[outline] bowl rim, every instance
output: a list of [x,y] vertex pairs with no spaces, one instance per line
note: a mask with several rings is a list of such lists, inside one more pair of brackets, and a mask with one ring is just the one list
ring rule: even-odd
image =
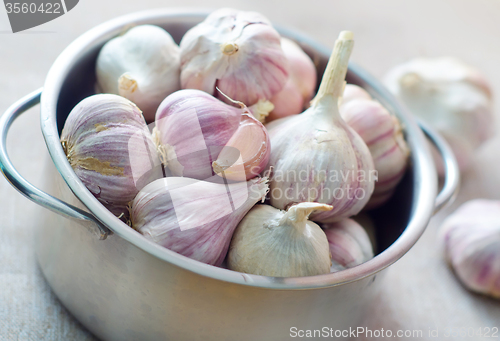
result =
[[[105,22],[91,29],[72,42],[57,58],[48,73],[42,94],[40,115],[42,132],[51,158],[65,182],[74,194],[90,212],[116,235],[149,254],[171,264],[202,276],[226,282],[269,289],[291,290],[324,288],[353,282],[373,275],[397,261],[415,244],[424,231],[434,210],[434,204],[437,192],[437,177],[430,151],[423,133],[405,107],[395,99],[381,83],[357,65],[350,63],[349,74],[376,99],[396,115],[400,119],[406,133],[407,142],[411,151],[411,161],[413,165],[413,195],[409,222],[404,231],[392,245],[369,261],[355,267],[337,272],[318,276],[280,278],[245,274],[230,270],[209,265],[186,257],[151,242],[117,218],[98,201],[78,178],[68,162],[60,143],[57,125],[57,105],[61,88],[68,73],[83,53],[119,34],[132,25],[151,24],[161,25],[167,21],[173,22],[200,21],[210,12],[203,10],[162,8],[132,13]],[[276,29],[283,35],[302,43],[328,57],[330,50],[304,35],[293,30],[274,25]]]

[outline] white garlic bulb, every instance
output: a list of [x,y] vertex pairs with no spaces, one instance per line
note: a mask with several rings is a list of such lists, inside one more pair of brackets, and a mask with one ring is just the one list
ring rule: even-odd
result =
[[500,201],[476,199],[462,205],[444,221],[441,227],[441,236],[444,241],[446,258],[463,284],[471,290],[477,292],[500,298]]
[[404,138],[402,128],[397,118],[389,113],[381,104],[373,100],[364,98],[354,99],[351,98],[347,103],[343,103],[340,107],[340,114],[347,124],[357,132],[367,145],[373,158],[375,169],[377,172],[377,178],[374,191],[365,209],[370,209],[378,207],[387,202],[393,194],[397,186],[405,174],[408,162],[410,151]]
[[76,105],[67,118],[61,134],[61,143],[70,164],[78,177],[95,197],[105,206],[116,215],[128,214],[128,205],[142,188],[152,181],[162,177],[161,164],[153,140],[139,108],[132,102],[118,95],[106,94],[99,94],[88,97]]
[[469,164],[474,150],[492,135],[493,120],[491,96],[491,91],[485,78],[475,69],[453,58],[439,58],[433,59],[417,58],[395,67],[385,76],[385,83],[391,91],[405,103],[414,115],[418,116],[438,131],[448,141],[456,156],[461,170],[465,170]]
[[258,13],[241,11],[227,8],[223,8],[213,12],[202,22],[191,29],[184,35],[180,43],[181,55],[181,88],[200,89],[222,100],[227,101],[216,89],[216,87],[229,97],[250,106],[261,100],[268,100],[282,89],[288,78],[288,66],[286,58],[280,44],[280,37],[267,18]]
[[121,95],[135,103],[143,112],[146,121],[150,122],[154,120],[156,111],[161,101],[171,93],[180,89],[180,55],[179,48],[168,32],[158,26],[148,25],[141,25],[131,29],[123,35],[110,40],[102,48],[97,58],[96,73],[99,86],[103,92]]
[[316,203],[300,203],[289,208],[287,212],[276,209],[268,205],[258,205],[251,209],[239,224],[233,236],[228,255],[228,267],[232,270],[258,275],[278,277],[289,277],[310,276],[330,273],[330,255],[328,242],[324,232],[318,225],[308,220],[308,216],[315,210],[326,211],[331,210],[332,206]]
[[277,208],[285,209],[297,202],[319,202],[333,205],[333,210],[313,213],[310,219],[320,222],[335,222],[359,213],[369,200],[372,194],[376,177],[373,160],[369,150],[362,138],[343,120],[339,113],[338,102],[343,92],[349,57],[353,47],[352,32],[343,31],[336,42],[321,83],[318,93],[312,103],[311,107],[301,114],[289,116],[269,123],[267,127],[271,140],[271,155],[268,169],[272,169],[270,185],[270,204]]
[[365,262],[373,258],[374,254],[372,245],[369,236],[363,227],[353,219],[346,219],[335,223],[325,224],[322,226],[327,237],[332,258],[332,266],[331,268],[333,272],[356,266]]
[[[132,203],[131,212],[132,227],[141,233],[148,239],[182,255],[212,265],[220,266],[226,256],[230,241],[234,230],[243,217],[257,202],[265,197],[268,189],[267,178],[255,178],[247,182],[233,183],[227,184],[220,182],[201,181],[183,177],[170,177],[157,180],[142,189]],[[221,178],[211,178],[215,181]]]

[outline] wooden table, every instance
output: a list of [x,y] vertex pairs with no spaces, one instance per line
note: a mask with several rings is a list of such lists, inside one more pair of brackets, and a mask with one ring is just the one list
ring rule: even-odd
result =
[[[297,28],[327,46],[332,46],[339,30],[348,29],[355,33],[356,43],[352,59],[379,78],[392,66],[415,56],[455,56],[480,68],[487,74],[492,84],[496,98],[500,98],[500,0],[363,0],[340,1],[319,0],[289,3],[268,0],[232,1],[212,0],[209,5],[214,8],[230,5],[235,8],[260,11],[276,23]],[[461,286],[444,262],[441,247],[436,237],[441,220],[461,203],[471,198],[482,197],[500,200],[500,138],[489,141],[477,154],[475,165],[463,178],[462,190],[455,204],[434,218],[423,236],[412,250],[389,270],[384,279],[383,287],[377,301],[369,310],[364,326],[373,330],[423,330],[423,340],[461,339],[444,337],[444,332],[463,327],[500,327],[500,302],[470,293]],[[33,250],[32,229],[36,228],[37,218],[34,214],[34,205],[15,191],[4,178],[0,178],[0,339],[13,340],[90,340],[94,339],[59,303],[44,280],[37,266]],[[11,34],[5,10],[0,9],[0,112],[4,111],[11,103],[27,93],[43,85],[45,75],[58,54],[75,38],[90,28],[111,18],[138,10],[169,6],[177,7],[179,2],[168,0],[117,1],[82,0],[74,9],[58,19],[23,33]],[[13,161],[23,175],[37,186],[43,182],[38,168],[46,150],[40,131],[38,109],[33,109],[14,124],[8,142]],[[182,6],[206,7],[208,2],[199,0],[183,0]],[[441,337],[437,338],[429,337],[429,329],[439,329]],[[487,340],[492,339],[476,336],[467,340]],[[500,112],[497,101],[496,112]],[[404,340],[413,338],[393,338]]]

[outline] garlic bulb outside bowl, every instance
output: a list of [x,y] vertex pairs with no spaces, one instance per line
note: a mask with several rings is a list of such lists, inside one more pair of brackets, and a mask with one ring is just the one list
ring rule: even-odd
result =
[[404,102],[413,114],[419,117],[434,128],[447,140],[455,154],[461,170],[467,170],[474,152],[483,142],[490,138],[493,132],[493,119],[491,90],[485,77],[476,69],[454,58],[444,57],[442,58],[417,58],[397,66],[388,72],[385,78],[385,83],[391,92]]
[[441,238],[444,242],[446,258],[460,280],[470,290],[500,299],[500,201],[476,199],[465,203],[461,206],[442,223],[441,230]]
[[146,121],[152,122],[158,107],[165,97],[180,89],[180,55],[179,48],[168,32],[158,26],[150,25],[142,25],[132,28],[123,35],[112,39],[105,44],[98,55],[96,66],[96,73],[99,87],[103,92],[120,95],[134,102],[143,112]]
[[139,108],[132,102],[118,95],[106,94],[98,94],[86,98],[75,106],[66,120],[61,135],[61,143],[71,166],[78,177],[99,201],[116,215],[127,214],[127,205],[144,186],[163,175],[159,158],[153,140]]

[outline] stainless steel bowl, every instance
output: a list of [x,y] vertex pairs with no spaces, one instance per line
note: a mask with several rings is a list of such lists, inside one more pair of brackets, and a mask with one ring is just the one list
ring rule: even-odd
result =
[[[44,89],[35,91],[10,107],[0,120],[0,163],[2,171],[11,184],[27,197],[44,207],[39,214],[40,220],[36,235],[36,250],[39,263],[45,277],[60,300],[79,321],[100,338],[109,340],[278,340],[290,338],[290,329],[319,329],[326,327],[341,331],[357,325],[378,284],[383,270],[403,256],[414,244],[423,232],[433,212],[453,197],[458,183],[458,170],[452,153],[440,137],[426,128],[427,134],[442,154],[447,172],[444,187],[437,198],[437,175],[422,130],[408,112],[373,78],[357,65],[350,65],[348,81],[362,86],[401,120],[411,152],[411,166],[392,200],[382,208],[371,213],[379,228],[377,238],[382,251],[373,259],[354,268],[326,275],[300,278],[275,278],[243,274],[197,262],[148,241],[105,209],[77,178],[68,162],[59,142],[59,135],[67,116],[74,105],[94,91],[94,70],[97,53],[105,42],[133,25],[152,24],[164,27],[178,41],[188,29],[203,19],[206,14],[164,9],[128,15],[102,24],[84,34],[67,47],[54,63],[47,77]],[[35,188],[16,171],[6,154],[6,135],[11,124],[20,114],[40,101],[41,94],[41,127],[50,156],[45,167],[45,183],[43,190]],[[295,40],[318,62],[318,74],[322,73],[329,55],[329,49],[294,31],[278,28],[283,35]],[[97,232],[98,238],[87,229]]]

